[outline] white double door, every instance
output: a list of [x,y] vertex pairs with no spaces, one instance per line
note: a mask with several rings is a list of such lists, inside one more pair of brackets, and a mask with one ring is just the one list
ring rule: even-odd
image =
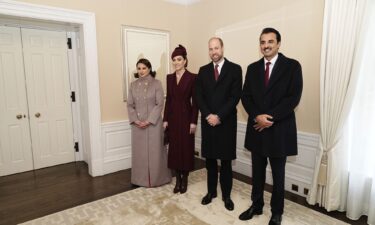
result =
[[75,159],[70,91],[66,32],[39,30],[0,26],[0,176],[41,168],[74,161]]

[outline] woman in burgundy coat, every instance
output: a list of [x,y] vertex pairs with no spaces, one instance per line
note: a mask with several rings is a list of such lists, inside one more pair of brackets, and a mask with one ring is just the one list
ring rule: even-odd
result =
[[176,71],[172,74],[167,75],[167,94],[164,113],[163,123],[164,129],[168,128],[169,141],[168,160],[168,167],[173,170],[175,170],[176,176],[176,185],[173,191],[175,193],[185,193],[187,189],[189,172],[193,170],[194,164],[194,136],[196,129],[198,110],[194,97],[194,87],[196,78],[196,74],[193,74],[186,70],[188,60],[186,50],[181,44],[173,51],[171,57]]

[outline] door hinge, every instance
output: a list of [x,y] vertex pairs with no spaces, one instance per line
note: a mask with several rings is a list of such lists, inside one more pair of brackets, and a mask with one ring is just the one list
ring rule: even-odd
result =
[[75,142],[74,146],[75,152],[79,152],[79,143],[77,142]]
[[68,49],[72,49],[72,43],[71,38],[67,38],[67,41]]
[[71,93],[71,100],[72,102],[76,102],[75,92],[73,90]]

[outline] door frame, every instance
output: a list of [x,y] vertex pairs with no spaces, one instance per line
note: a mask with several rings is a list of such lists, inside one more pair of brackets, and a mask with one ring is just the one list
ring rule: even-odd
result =
[[98,65],[96,30],[95,14],[91,12],[80,11],[27,3],[10,0],[2,0],[0,3],[0,14],[13,17],[34,20],[40,20],[49,22],[66,23],[74,24],[78,26],[80,39],[79,45],[82,46],[81,50],[82,55],[81,64],[82,66],[79,80],[81,89],[81,115],[83,144],[84,148],[83,151],[87,153],[87,157],[83,157],[88,164],[89,172],[90,176],[99,176],[104,174],[103,167],[103,161],[101,147],[101,116],[100,101],[99,78],[99,74]]
[[81,121],[82,117],[81,108],[81,102],[82,94],[81,96],[82,88],[80,82],[80,74],[82,74],[82,70],[81,70],[79,61],[81,56],[80,50],[78,42],[79,42],[79,31],[66,31],[67,38],[71,38],[71,49],[68,49],[68,60],[69,70],[70,86],[70,90],[75,93],[75,103],[72,102],[72,106],[73,134],[74,142],[78,142],[79,152],[76,152],[75,157],[75,161],[87,161],[88,157],[84,150],[84,146],[82,134],[82,125]]

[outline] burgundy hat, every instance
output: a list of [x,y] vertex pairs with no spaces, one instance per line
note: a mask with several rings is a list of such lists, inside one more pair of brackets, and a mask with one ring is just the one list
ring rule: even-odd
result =
[[172,59],[176,56],[180,56],[179,55],[186,57],[187,53],[185,47],[179,44],[179,46],[175,48],[173,52],[172,53],[171,57]]

